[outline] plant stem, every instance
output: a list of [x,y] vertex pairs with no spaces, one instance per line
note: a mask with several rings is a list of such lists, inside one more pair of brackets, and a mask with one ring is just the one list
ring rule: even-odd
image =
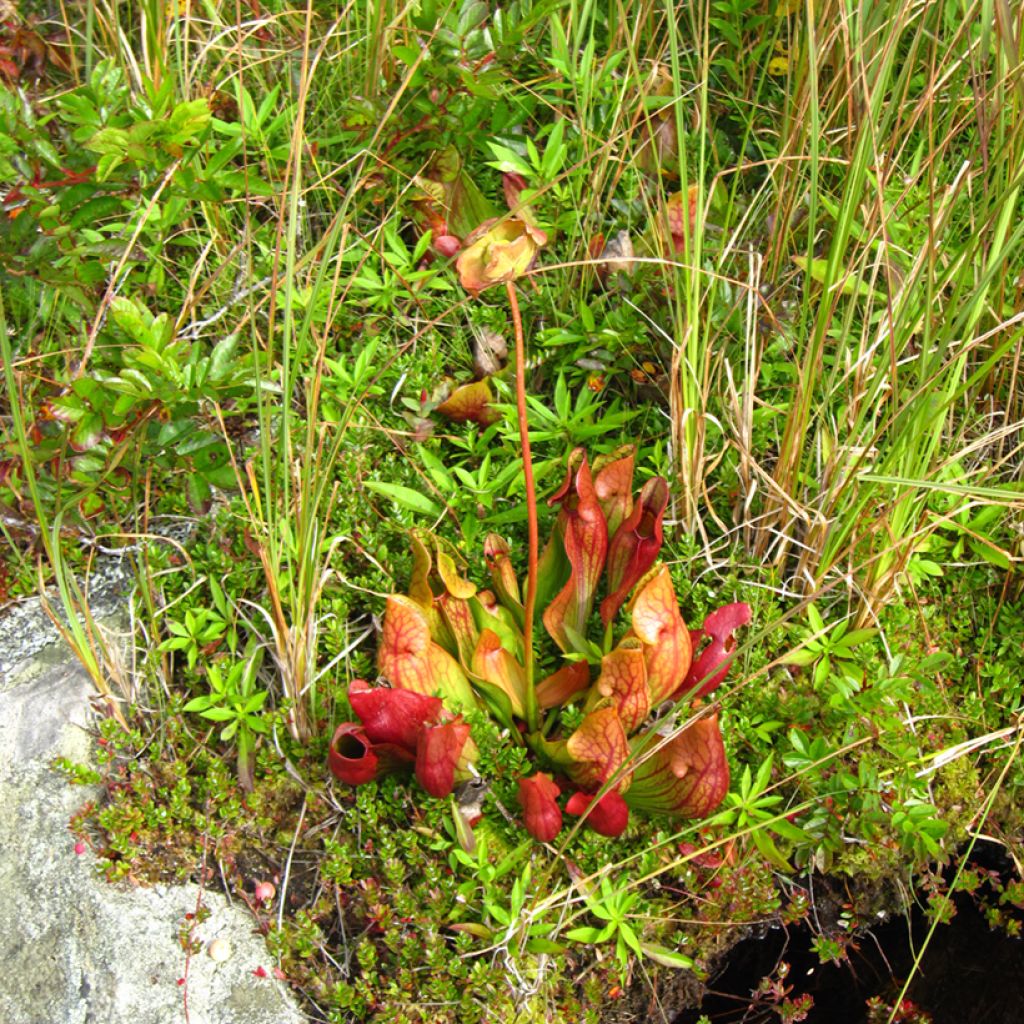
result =
[[538,728],[538,710],[534,684],[533,624],[535,613],[537,585],[539,539],[537,505],[528,428],[525,375],[526,369],[525,346],[521,316],[514,282],[508,281],[506,285],[515,334],[517,415],[522,453],[528,524],[528,569],[524,621],[524,665],[526,678],[525,707],[528,731],[532,733]]

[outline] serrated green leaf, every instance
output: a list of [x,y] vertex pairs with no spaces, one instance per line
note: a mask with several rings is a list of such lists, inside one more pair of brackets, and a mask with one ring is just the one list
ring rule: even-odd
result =
[[441,490],[454,492],[457,487],[450,473],[442,460],[433,452],[423,445],[418,445],[418,451],[421,459],[434,482]]
[[497,143],[488,141],[487,145],[495,159],[488,164],[503,172],[517,173],[527,177],[532,176],[533,170],[527,161],[512,149]]
[[629,948],[639,955],[643,955],[643,950],[638,938],[630,925],[623,922],[618,925],[618,931],[619,935]]
[[396,44],[392,46],[392,53],[401,61],[408,66],[414,65],[420,58],[423,51],[420,47],[407,44]]
[[129,142],[129,135],[124,129],[109,127],[96,132],[85,144],[85,148],[98,154],[105,155],[121,155],[126,152]]
[[184,649],[191,645],[192,641],[189,637],[181,636],[175,636],[164,641],[159,645],[158,650],[164,652]]
[[227,464],[201,470],[201,475],[209,484],[222,490],[236,489],[238,481],[232,466]]
[[784,818],[780,818],[769,827],[783,838],[793,842],[806,843],[811,841],[811,838],[807,832]]
[[234,171],[223,171],[216,176],[216,184],[256,197],[273,197],[277,191],[274,185],[252,172]]
[[816,687],[823,685],[830,673],[831,669],[830,659],[826,655],[816,664],[813,674],[813,682]]
[[188,141],[201,132],[209,124],[211,113],[207,99],[201,98],[182,102],[176,105],[167,122],[172,132],[174,140],[180,142]]

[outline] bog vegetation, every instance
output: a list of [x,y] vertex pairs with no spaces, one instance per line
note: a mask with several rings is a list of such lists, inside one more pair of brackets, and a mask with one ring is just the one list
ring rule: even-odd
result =
[[[845,959],[870,916],[919,900],[942,922],[953,890],[975,889],[993,925],[1014,931],[1019,885],[979,881],[963,859],[979,840],[1020,852],[1022,617],[1024,18],[1005,0],[850,5],[771,0],[313,2],[176,0],[0,3],[0,492],[3,601],[40,593],[97,686],[97,763],[64,768],[105,788],[72,824],[113,881],[193,877],[248,900],[276,970],[320,1021],[671,1020],[737,936],[762,922],[807,923],[822,961]],[[89,610],[90,574],[113,558],[133,571],[127,650]],[[842,882],[849,899],[824,921],[812,908],[812,873]],[[810,1007],[779,980],[759,997],[782,1020],[801,1020]]]

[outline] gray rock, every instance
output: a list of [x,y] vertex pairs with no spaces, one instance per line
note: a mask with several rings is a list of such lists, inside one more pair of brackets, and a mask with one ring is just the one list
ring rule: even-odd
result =
[[[230,1024],[300,1024],[304,1018],[285,989],[270,976],[272,962],[247,910],[215,892],[202,892],[194,885],[131,889],[110,885],[97,876],[91,854],[76,855],[67,820],[89,795],[49,770],[48,761],[57,755],[83,760],[89,753],[86,731],[92,688],[78,664],[65,662],[18,674],[30,680],[0,693],[0,965],[0,1020],[7,1024]],[[203,950],[188,957],[180,941],[200,897],[210,915],[191,932]],[[226,938],[229,956],[211,957],[210,942]],[[269,976],[260,978],[252,973],[262,966]]]
[[[19,600],[6,607],[0,615],[0,690],[5,690],[28,680],[45,666],[61,664],[68,660],[68,651],[54,642],[57,634],[50,616],[37,596]],[[77,582],[94,621],[106,623],[116,633],[124,633],[127,622],[127,596],[135,585],[135,559],[139,546],[105,547],[100,538],[90,542],[96,554],[88,575]],[[151,532],[148,543],[171,543],[179,548],[197,534],[199,522],[191,518],[164,516],[150,524]],[[66,623],[67,615],[55,586],[47,589],[50,611]]]
[[0,785],[6,773],[14,772],[18,765],[29,771],[34,761],[37,767],[44,767],[47,759],[60,755],[86,762],[90,756],[86,730],[89,716],[89,702],[95,691],[87,674],[79,665],[58,664],[48,669],[44,668],[31,682],[6,692],[0,692]]
[[[67,662],[68,652],[54,643],[56,631],[38,596],[18,602],[6,609],[0,619],[0,691],[26,680],[45,666]],[[132,583],[132,564],[126,556],[101,556],[88,584],[88,600],[91,613],[96,620],[116,621],[119,628],[123,627],[125,596]],[[48,596],[51,611],[66,621],[60,599],[55,589],[50,589]]]

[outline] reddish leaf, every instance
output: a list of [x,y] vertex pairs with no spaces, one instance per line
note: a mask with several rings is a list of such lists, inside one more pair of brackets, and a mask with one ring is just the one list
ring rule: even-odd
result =
[[366,736],[361,726],[355,723],[342,723],[337,728],[332,739],[328,753],[328,761],[331,772],[340,780],[348,785],[357,786],[371,781],[378,776],[378,758],[372,750],[372,744]]
[[403,689],[371,688],[365,680],[357,679],[350,684],[348,695],[352,710],[360,720],[366,736],[371,743],[392,743],[405,748],[411,752],[415,751],[419,733],[426,723],[436,721],[441,713],[443,705],[440,699]]
[[644,646],[636,638],[627,638],[602,659],[601,672],[595,687],[600,696],[610,699],[617,710],[623,727],[627,735],[639,728],[647,718],[651,709],[647,680]]
[[435,249],[443,251],[439,243],[443,237],[452,237],[457,241],[494,213],[493,205],[484,197],[469,174],[464,170],[462,158],[455,147],[451,146],[433,155],[423,173],[413,177],[413,185],[421,192],[412,199],[413,218],[421,229],[432,231]]
[[432,241],[433,246],[440,255],[447,257],[455,256],[461,250],[461,241],[457,236],[450,234],[441,234],[435,236]]
[[662,546],[663,530],[662,522],[669,498],[668,484],[662,477],[654,477],[643,486],[639,499],[628,517],[623,520],[609,546],[607,573],[609,594],[602,602],[600,608],[602,621],[607,626],[631,591],[653,565]]
[[689,186],[686,194],[679,192],[675,193],[668,198],[666,205],[666,222],[671,240],[671,248],[674,253],[682,253],[685,247],[686,217],[689,221],[688,227],[691,238],[696,230],[697,202],[699,190],[698,186],[694,184]]
[[688,842],[680,842],[677,847],[683,856],[688,858],[687,863],[699,868],[710,870],[716,870],[722,867],[727,861],[722,855],[714,851],[702,852],[702,848]]
[[513,713],[521,718],[525,716],[524,706],[526,681],[525,671],[509,651],[503,647],[499,636],[491,629],[482,629],[472,659],[472,670],[475,675],[499,688],[509,697]]
[[441,541],[434,537],[437,575],[443,587],[443,591],[439,592],[439,596],[448,595],[459,600],[467,600],[475,595],[477,587],[471,581],[461,576],[453,556],[443,548]]
[[[614,775],[629,757],[629,745],[617,709],[613,707],[604,707],[588,713],[579,727],[566,742],[566,751],[575,763],[568,769],[568,774],[580,786],[590,789],[598,789]],[[625,774],[618,780],[617,787],[623,790],[629,785],[629,775]]]
[[521,175],[514,172],[504,172],[502,176],[503,194],[509,211],[517,218],[525,222],[537,240],[539,245],[545,245],[547,240],[546,234],[537,227],[535,218],[531,209],[523,200],[522,193],[527,187],[527,180]]
[[609,457],[596,459],[594,467],[594,490],[606,521],[606,526],[609,537],[613,537],[624,519],[630,516],[633,506],[632,488],[635,454],[635,447],[628,444]]
[[570,662],[537,684],[536,691],[538,706],[542,709],[565,705],[573,696],[586,690],[590,684],[590,672],[588,664],[584,661]]
[[469,601],[455,598],[445,593],[437,602],[445,632],[449,635],[454,646],[452,651],[457,657],[463,667],[469,665],[478,639],[478,630]]
[[699,689],[692,695],[695,700],[712,693],[722,682],[730,669],[736,642],[732,635],[735,630],[751,621],[751,608],[745,603],[735,603],[721,607],[707,616],[702,631],[697,631],[697,636],[708,636],[711,641],[694,659],[687,676],[680,689],[680,697],[699,685]]
[[[417,219],[425,229],[430,231],[434,241],[440,237],[447,237],[449,229],[445,218],[438,208],[434,200],[425,197],[415,201],[413,207]],[[424,191],[432,191],[441,192],[436,183],[428,182],[424,179],[420,181],[426,186]]]
[[429,794],[438,798],[448,796],[454,787],[457,767],[469,740],[470,728],[460,717],[443,724],[428,726],[421,731],[416,753],[415,772],[418,781]]
[[550,842],[558,835],[562,825],[562,813],[555,800],[561,791],[550,775],[538,773],[533,776],[519,780],[518,801],[524,812],[524,823],[527,830],[536,840],[543,842]]
[[522,191],[526,188],[527,184],[526,180],[522,175],[512,172],[504,172],[502,175],[502,184],[504,197],[509,210],[512,210],[518,205]]
[[102,498],[94,492],[88,492],[79,500],[78,505],[79,513],[83,519],[91,518],[99,514],[105,506]]
[[577,447],[570,456],[566,479],[559,491],[549,499],[549,504],[561,503],[560,519],[565,553],[571,567],[568,581],[544,611],[543,622],[548,632],[564,652],[576,650],[567,632],[567,626],[580,635],[584,634],[587,620],[592,612],[595,593],[606,559],[608,544],[607,526],[595,491],[585,452]]
[[485,379],[462,385],[454,390],[447,400],[436,407],[436,411],[450,420],[457,423],[471,421],[486,427],[500,419],[500,414],[492,407],[493,397],[489,384]]
[[645,645],[648,684],[652,706],[656,706],[675,692],[685,678],[691,662],[692,650],[689,632],[679,612],[676,596],[667,567],[662,566],[642,583],[632,603],[631,610],[633,632]]
[[440,540],[425,530],[410,530],[410,542],[413,558],[413,564],[408,594],[427,614],[431,638],[466,665],[476,642],[477,631],[468,602],[476,592],[475,585],[460,575],[455,559],[444,548]]
[[633,782],[625,799],[630,807],[652,813],[661,813],[694,818],[706,817],[714,811],[725,797],[729,786],[729,769],[717,715],[711,715],[693,722],[658,751],[639,760],[634,769]]
[[[652,115],[649,124],[642,125],[645,135],[635,158],[636,165],[646,173],[651,174],[658,172],[665,177],[678,177],[678,159],[679,137],[676,127],[675,117],[670,108],[669,116]],[[674,165],[675,171],[670,170]]]
[[328,753],[328,763],[331,771],[338,779],[350,785],[358,786],[381,776],[410,768],[414,761],[413,752],[392,743],[372,744],[361,726],[355,723],[342,723],[335,731]]
[[586,822],[596,833],[613,838],[620,836],[628,826],[629,807],[619,792],[612,790],[595,802],[597,796],[580,792],[575,793],[569,800],[566,807],[567,812],[575,816],[581,816],[587,812]]
[[409,583],[408,594],[423,610],[427,614],[431,638],[454,653],[454,639],[445,633],[445,627],[435,600],[444,590],[444,582],[434,568],[434,554],[438,542],[427,530],[413,529],[408,532],[412,559],[412,566]]
[[415,681],[419,685],[409,685],[406,679],[411,679],[414,672],[421,669],[421,662],[427,659],[426,652],[432,640],[425,610],[411,598],[400,595],[390,595],[387,599],[378,658],[378,666],[382,674],[391,681],[393,685],[430,695],[432,690],[427,688],[431,681],[429,677]]
[[390,595],[387,600],[378,659],[379,670],[395,687],[428,695],[439,694],[453,710],[475,708],[475,701],[468,680],[456,660],[431,639],[427,615],[415,601],[402,595]]
[[486,536],[484,547],[484,555],[487,562],[493,586],[503,606],[511,611],[522,628],[524,622],[524,612],[519,584],[510,555],[509,544],[499,534],[491,533]]

